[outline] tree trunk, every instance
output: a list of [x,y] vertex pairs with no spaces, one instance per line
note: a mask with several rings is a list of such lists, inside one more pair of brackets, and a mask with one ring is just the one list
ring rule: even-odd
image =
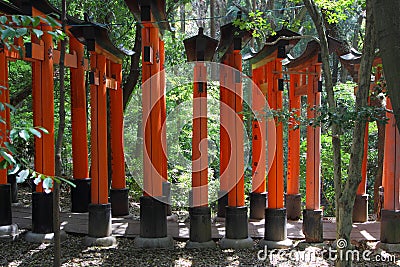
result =
[[[57,136],[55,151],[55,172],[56,176],[62,176],[62,162],[61,158],[62,152],[62,147],[65,125],[65,83],[64,79],[65,75],[65,63],[64,65],[65,58],[66,46],[67,38],[61,40],[60,55],[59,67],[60,87],[60,94],[59,117],[59,126]],[[60,224],[60,186],[59,182],[54,181],[53,209],[53,213],[54,219],[53,218],[54,238],[54,259],[53,266],[57,267],[61,265],[61,247]],[[61,17],[62,27],[62,31],[66,34],[66,24],[67,20],[66,13],[66,0],[62,0],[62,13]]]
[[135,41],[134,48],[134,53],[131,57],[130,71],[127,79],[124,85],[123,96],[123,102],[124,112],[129,102],[131,96],[137,84],[140,73],[139,65],[140,61],[141,51],[141,26],[138,22],[136,25]]
[[[379,187],[382,186],[383,166],[384,152],[385,134],[385,130],[386,126],[384,122],[377,121],[378,134],[377,149],[378,151],[377,170],[374,183],[374,212],[376,215],[377,220],[380,220],[380,211],[381,207],[379,191]],[[371,95],[371,106],[378,108],[385,108],[385,99],[382,93],[378,92],[377,91],[377,95]],[[383,120],[386,116],[385,111],[383,111],[378,117]]]
[[400,22],[399,18],[400,10],[400,1],[396,0],[384,0],[386,1],[373,0],[373,8],[376,21],[376,37],[382,59],[384,72],[389,95],[392,105],[397,127],[400,132],[400,93],[398,89],[400,82],[400,64],[399,66],[400,58]]
[[185,33],[186,29],[185,16],[185,4],[183,3],[181,4],[180,5],[180,16],[181,32],[184,33]]
[[211,38],[215,38],[216,36],[216,31],[215,18],[215,0],[210,0],[210,36]]

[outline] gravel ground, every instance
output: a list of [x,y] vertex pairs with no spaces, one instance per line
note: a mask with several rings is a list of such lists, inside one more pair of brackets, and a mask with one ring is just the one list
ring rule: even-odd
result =
[[[324,246],[313,246],[296,242],[296,248],[289,250],[284,250],[269,252],[268,257],[262,259],[266,254],[257,247],[258,240],[255,240],[253,249],[237,250],[214,248],[216,249],[184,249],[185,242],[175,241],[174,249],[134,249],[134,239],[118,238],[118,244],[114,247],[108,248],[92,247],[88,248],[83,245],[84,236],[74,235],[68,235],[66,240],[62,244],[62,266],[298,266],[332,266],[334,262],[326,253],[321,256],[323,250],[329,250],[330,242],[325,242]],[[49,244],[34,244],[26,242],[22,237],[14,241],[0,241],[0,266],[52,266],[53,254],[53,246]],[[355,262],[353,266],[400,266],[400,254],[389,254],[376,248],[376,242],[358,242],[352,244],[359,252],[360,260]],[[23,206],[29,206],[31,201],[30,191],[28,185],[21,185],[19,192],[19,199]],[[67,212],[70,208],[68,188],[63,188],[61,198],[62,210]],[[137,203],[132,203],[130,209],[136,219],[139,214],[139,207]],[[180,220],[185,220],[188,214],[184,212],[175,212]],[[362,252],[367,250],[371,252],[368,256],[370,260],[361,259]],[[386,262],[375,262],[379,259],[386,258]],[[20,236],[23,236],[23,229]]]

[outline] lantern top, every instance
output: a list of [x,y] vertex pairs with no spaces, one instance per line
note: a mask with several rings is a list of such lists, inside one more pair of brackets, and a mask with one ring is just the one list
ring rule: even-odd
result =
[[201,26],[199,29],[198,35],[189,38],[184,40],[185,51],[189,62],[194,61],[213,61],[214,54],[218,44],[217,40],[205,35],[204,34],[204,30]]

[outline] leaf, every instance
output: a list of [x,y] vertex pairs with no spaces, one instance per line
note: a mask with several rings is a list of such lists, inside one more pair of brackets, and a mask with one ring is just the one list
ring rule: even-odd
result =
[[38,185],[42,180],[40,176],[39,176],[35,178],[33,182],[34,182],[35,185]]
[[11,38],[15,36],[15,32],[12,28],[8,27],[6,27],[2,32],[1,36],[2,40],[4,40],[8,38]]
[[24,129],[25,130],[23,130],[19,132],[19,136],[25,140],[26,141],[28,141],[29,137],[30,137],[28,131]]
[[13,156],[5,151],[4,150],[0,150],[0,155],[3,156],[4,159],[10,164],[16,164],[16,162]]
[[53,180],[49,177],[48,177],[44,179],[42,185],[44,189],[51,189],[53,186]]
[[42,136],[40,132],[34,128],[29,128],[29,131],[35,136],[39,138],[43,137]]
[[32,26],[35,27],[36,27],[40,24],[41,18],[42,17],[39,16],[31,18],[33,19],[32,22]]
[[28,29],[26,28],[18,28],[16,31],[16,37],[20,37],[26,35],[28,33]]
[[9,164],[6,160],[2,160],[0,163],[0,169],[6,169],[9,165]]
[[43,31],[42,31],[38,29],[32,29],[33,33],[37,36],[36,37],[40,38],[43,34]]
[[16,25],[20,26],[21,25],[21,21],[19,17],[20,16],[14,15],[12,16],[12,20]]
[[73,182],[67,179],[60,177],[59,176],[59,180],[63,181],[71,186],[75,188],[76,186]]
[[2,24],[6,24],[7,20],[8,20],[6,16],[0,16],[0,23]]
[[46,128],[42,127],[38,126],[40,127],[35,127],[38,129],[42,131],[43,133],[48,134],[49,133]]
[[50,16],[46,16],[46,18],[42,19],[46,22],[51,26],[54,27],[61,27],[62,25],[56,20]]
[[15,164],[13,169],[10,170],[9,173],[10,174],[12,175],[18,173],[18,172],[20,169],[20,165],[19,164]]
[[23,26],[25,27],[30,25],[32,21],[32,18],[29,16],[21,16],[22,26]]
[[17,183],[21,183],[25,181],[27,178],[29,174],[29,170],[27,169],[20,171],[17,176],[16,179]]

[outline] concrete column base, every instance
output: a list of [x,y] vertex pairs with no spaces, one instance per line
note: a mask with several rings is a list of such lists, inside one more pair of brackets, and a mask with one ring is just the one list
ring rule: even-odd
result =
[[400,242],[400,211],[388,210],[383,209],[381,212],[381,221],[380,240],[382,243],[395,244],[399,244]]
[[85,178],[83,179],[74,179],[73,182],[76,186],[77,187],[71,187],[71,212],[79,213],[83,213],[88,212],[88,207],[91,202],[91,178]]
[[226,210],[226,206],[228,206],[228,192],[226,191],[221,190],[219,191],[218,192],[217,212],[217,217],[224,218],[225,218]]
[[266,245],[270,248],[287,248],[292,246],[292,241],[287,238],[287,224],[286,209],[284,208],[278,209],[266,208],[265,211],[265,230],[264,239],[261,243],[262,247]]
[[313,243],[319,243],[323,242],[323,231],[322,214],[322,210],[310,210],[306,209],[304,210],[303,211],[303,224],[302,229],[305,236],[306,242]]
[[138,236],[134,240],[134,247],[137,248],[173,248],[174,244],[173,238],[170,236],[163,237],[157,238],[146,238]]
[[89,237],[98,238],[109,237],[112,233],[111,210],[111,203],[105,204],[90,204],[88,210],[89,210],[89,214],[88,235]]
[[296,221],[300,219],[301,214],[302,210],[301,201],[301,194],[287,194],[285,198],[286,201],[287,217],[288,220],[292,220]]
[[0,226],[12,225],[12,220],[11,201],[11,185],[9,184],[0,184]]
[[265,211],[265,210],[267,206],[267,194],[266,192],[262,193],[256,193],[252,192],[254,193],[250,193],[250,219],[253,220],[259,220],[264,219]]
[[117,216],[115,217],[129,215],[129,204],[128,195],[129,191],[128,187],[123,189],[110,189],[110,199],[112,216]]
[[11,199],[12,203],[18,203],[18,185],[16,181],[16,175],[18,174],[8,174],[7,179],[7,183],[11,185]]
[[368,194],[363,194],[365,195],[356,195],[355,201],[353,209],[353,222],[367,222],[368,220]]
[[[54,233],[45,233],[47,234],[39,233],[35,233],[31,231],[30,231],[25,234],[25,239],[27,242],[34,243],[39,243],[37,244],[46,243],[53,243],[54,241]],[[60,234],[61,240],[62,241],[66,240],[67,236],[68,235],[64,232],[66,231],[61,230]]]
[[19,236],[18,225],[16,224],[9,224],[11,225],[6,225],[0,226],[0,240],[16,240]]
[[94,237],[86,236],[83,242],[85,246],[89,247],[93,246],[104,247],[112,247],[116,245],[117,243],[117,239],[113,236],[102,237],[98,238]]
[[219,245],[221,249],[245,249],[252,248],[254,245],[252,238],[248,237],[243,239],[231,239],[224,237],[219,241]]
[[388,243],[384,243],[380,242],[377,244],[377,248],[379,248],[389,253],[400,253],[400,243],[392,244]]
[[237,207],[226,206],[226,210],[225,215],[226,216],[225,223],[225,233],[226,231],[225,237],[220,240],[219,244],[222,249],[232,248],[235,249],[249,248],[253,247],[253,241],[248,235],[248,227],[247,206]]
[[262,239],[259,243],[258,246],[261,248],[267,247],[269,249],[285,249],[293,247],[293,243],[292,240],[291,240],[287,238],[287,239],[280,241],[274,241]]
[[194,242],[189,240],[189,241],[186,242],[185,248],[190,249],[197,249],[212,248],[216,248],[216,243],[212,240],[205,242]]
[[167,181],[164,181],[162,184],[162,189],[163,195],[166,200],[167,217],[172,215],[171,200],[171,183]]
[[211,236],[211,209],[208,207],[194,207],[189,209],[190,221],[190,239],[189,241],[197,243],[202,243],[212,241]]
[[46,234],[53,233],[53,193],[37,192],[33,192],[32,195],[32,233],[37,234]]
[[[154,198],[150,196],[141,196],[140,199],[140,237],[149,239],[166,238],[167,236],[167,224],[166,205],[164,202]],[[147,241],[143,243],[147,243]]]

